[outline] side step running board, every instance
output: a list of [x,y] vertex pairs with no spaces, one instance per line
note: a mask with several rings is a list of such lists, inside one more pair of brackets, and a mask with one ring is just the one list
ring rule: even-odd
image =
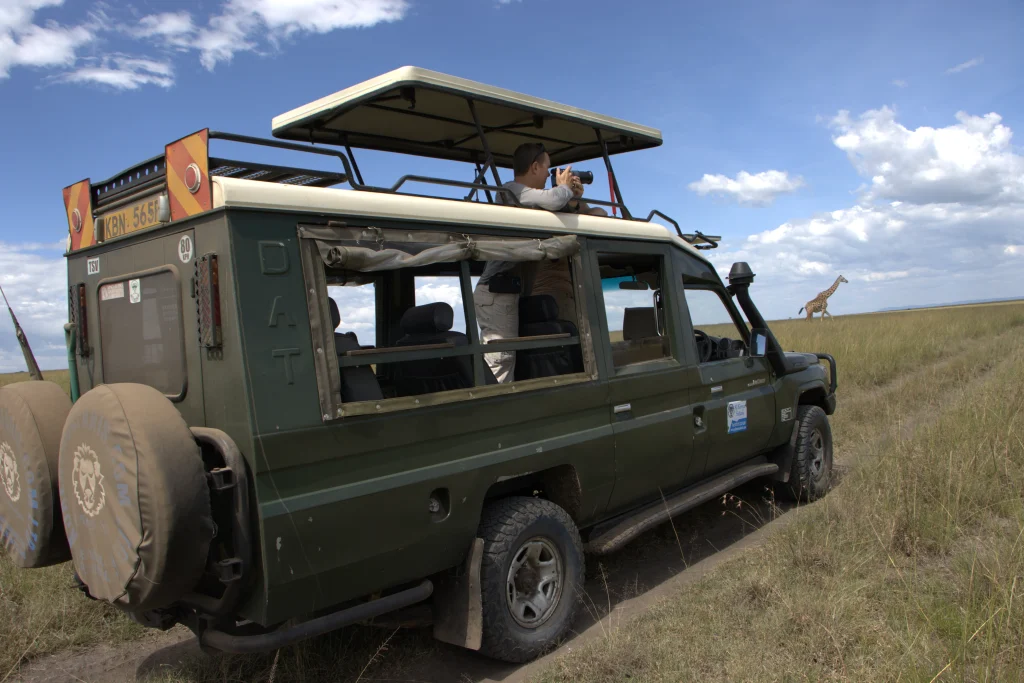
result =
[[667,499],[658,501],[633,513],[598,526],[586,547],[587,552],[600,555],[613,552],[644,532],[682,513],[717,497],[750,480],[778,472],[778,465],[760,459],[727,471],[714,479],[678,493]]

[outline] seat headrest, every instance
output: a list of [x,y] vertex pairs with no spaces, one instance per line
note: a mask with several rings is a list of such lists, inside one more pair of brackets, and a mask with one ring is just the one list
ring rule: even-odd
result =
[[557,305],[553,296],[547,294],[519,297],[519,324],[530,324],[541,323],[558,320],[559,312]]
[[623,330],[623,340],[633,340],[658,337],[659,335],[654,307],[628,307],[624,309]]
[[332,322],[332,329],[337,329],[341,322],[341,317],[339,308],[337,302],[333,298],[329,298],[329,302],[330,314]]
[[453,308],[448,304],[443,302],[437,302],[413,307],[404,312],[400,321],[400,327],[405,334],[427,334],[448,332],[452,327],[454,318]]

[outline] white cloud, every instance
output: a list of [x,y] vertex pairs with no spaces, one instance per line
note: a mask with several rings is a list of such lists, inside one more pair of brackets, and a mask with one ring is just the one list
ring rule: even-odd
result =
[[688,188],[702,196],[710,194],[729,198],[741,204],[760,206],[770,205],[779,194],[792,192],[805,185],[801,177],[790,177],[787,171],[769,170],[753,174],[741,170],[735,179],[723,175],[705,174],[701,180],[690,183]]
[[211,71],[219,61],[229,61],[236,52],[256,50],[260,35],[274,41],[290,37],[302,32],[323,33],[349,28],[367,28],[380,23],[397,21],[404,17],[409,7],[408,0],[228,0],[221,13],[210,18],[208,25],[198,31],[193,46],[201,52],[200,62]]
[[93,30],[87,26],[65,27],[50,21],[44,27],[33,23],[36,10],[63,5],[63,0],[4,0],[0,5],[0,80],[9,77],[10,69],[17,66],[40,67],[68,66],[74,63],[77,49],[95,38]]
[[169,88],[174,82],[172,66],[167,62],[159,62],[147,59],[116,55],[103,59],[101,64],[84,66],[60,76],[59,80],[63,82],[106,85],[119,90],[133,90],[148,84]]
[[955,66],[946,69],[946,74],[955,74],[979,66],[984,62],[984,58],[982,56],[978,56]]
[[906,88],[908,85],[908,81],[901,79],[895,79],[891,81],[891,85],[901,88]]
[[[62,240],[60,244],[37,244],[15,245],[0,243],[0,283],[27,337],[40,366],[45,369],[61,368],[67,364],[64,348],[63,324],[67,321],[67,290],[66,263],[60,254],[64,245]],[[0,310],[0,372],[25,371],[25,364],[6,310]]]
[[733,261],[748,261],[759,277],[758,286],[771,294],[761,300],[767,316],[794,317],[798,308],[842,274],[851,282],[841,286],[830,302],[830,310],[838,313],[871,310],[900,305],[947,302],[1024,294],[1018,258],[1024,251],[1024,160],[1009,146],[1012,133],[996,113],[980,117],[958,113],[957,122],[943,128],[908,129],[896,121],[894,112],[885,108],[869,111],[855,118],[842,111],[831,123],[838,130],[833,143],[846,152],[857,171],[872,182],[857,205],[790,221],[709,253],[723,277]]
[[[93,6],[88,23],[76,26],[63,26],[52,21],[39,23],[37,10],[62,6],[65,0],[0,0],[0,80],[7,79],[12,67],[68,68],[65,72],[47,79],[51,82],[95,84],[129,91],[145,85],[169,87],[174,83],[174,71],[168,59],[174,54],[198,53],[201,65],[211,70],[220,62],[230,61],[237,52],[268,51],[279,46],[281,42],[303,33],[322,34],[341,29],[364,28],[405,18],[410,0],[224,0],[205,22],[199,21],[187,10],[164,12],[126,20],[131,11],[113,8],[98,0]],[[122,52],[134,51],[119,45],[112,51],[114,39],[123,43],[129,41],[149,53],[141,57],[124,57]],[[85,44],[91,44],[92,52],[83,59],[79,53]]]
[[920,204],[952,202],[974,204],[1017,202],[1024,196],[1024,158],[1014,153],[1011,144],[1012,132],[995,112],[976,117],[959,111],[956,115],[958,123],[941,128],[922,126],[912,130],[897,122],[895,112],[887,107],[868,111],[855,118],[843,110],[832,120],[832,127],[838,132],[833,139],[836,146],[846,152],[857,171],[871,183],[866,189],[866,199],[893,199]]
[[187,35],[193,33],[195,29],[191,15],[186,11],[178,11],[146,16],[139,21],[138,33],[139,37],[163,36],[165,37]]

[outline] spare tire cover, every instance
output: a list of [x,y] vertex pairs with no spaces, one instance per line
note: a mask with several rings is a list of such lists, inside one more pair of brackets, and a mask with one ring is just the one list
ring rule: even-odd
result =
[[70,559],[59,503],[58,482],[58,461],[61,433],[71,407],[70,397],[58,385],[47,381],[29,381],[0,387],[0,538],[13,562],[21,568],[35,568],[63,562]]
[[183,418],[165,396],[152,387],[135,384],[110,384],[91,389],[75,403],[66,422],[60,447],[59,478],[63,513],[75,569],[92,596],[129,611],[144,611],[169,605],[192,590],[203,573],[213,532],[209,494],[200,450]]

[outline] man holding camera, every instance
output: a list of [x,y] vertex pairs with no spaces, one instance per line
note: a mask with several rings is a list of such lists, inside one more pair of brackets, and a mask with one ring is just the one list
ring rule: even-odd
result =
[[[502,185],[513,192],[522,206],[527,207],[607,216],[607,212],[600,208],[593,208],[578,200],[584,191],[581,179],[571,173],[571,165],[553,173],[554,187],[545,190],[550,158],[542,143],[524,143],[515,150],[513,157],[514,180]],[[474,290],[474,306],[483,344],[493,340],[517,337],[519,333],[518,301],[521,293],[523,276],[521,264],[503,261],[489,261]],[[485,355],[485,361],[500,384],[514,380],[515,351],[504,351]],[[557,264],[538,264],[541,269],[548,270],[554,265],[558,270],[559,277],[543,279],[558,281],[556,289],[568,288],[568,297],[571,302],[572,291],[567,262]],[[533,291],[532,294],[549,293],[566,302],[566,296],[557,296],[562,292]],[[568,315],[569,311],[560,311],[560,315]],[[564,268],[564,279],[560,276]]]

